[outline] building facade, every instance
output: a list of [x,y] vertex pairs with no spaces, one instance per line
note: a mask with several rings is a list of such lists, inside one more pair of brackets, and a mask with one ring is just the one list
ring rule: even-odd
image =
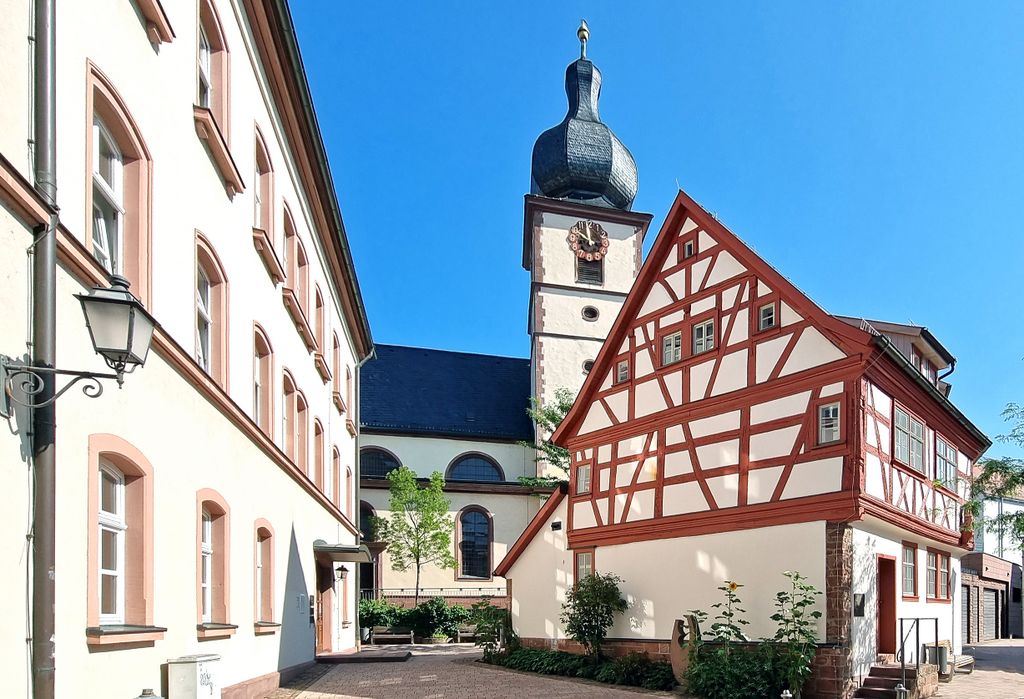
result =
[[[641,266],[643,241],[652,215],[630,211],[637,189],[637,168],[628,150],[599,118],[597,107],[602,74],[584,57],[569,64],[564,77],[569,110],[560,124],[540,134],[533,151],[530,194],[525,197],[522,265],[530,274],[530,296],[527,328],[531,338],[531,356],[525,359],[390,346],[382,347],[362,375],[361,479],[360,484],[361,515],[388,516],[387,471],[406,464],[422,479],[439,470],[445,477],[454,525],[455,571],[428,565],[423,578],[427,592],[469,600],[480,594],[505,595],[505,580],[492,571],[527,525],[551,489],[523,485],[519,478],[567,477],[537,459],[531,444],[550,436],[537,433],[527,413],[532,395],[542,405],[552,405],[560,388],[575,395],[583,384]],[[386,550],[374,566],[364,566],[363,593],[406,599],[416,571],[394,571]]]
[[833,316],[822,310],[681,191],[575,404],[552,438],[572,451],[571,482],[546,505],[495,571],[510,580],[515,627],[528,645],[565,645],[559,614],[567,588],[592,571],[619,574],[630,607],[609,633],[619,645],[666,653],[676,620],[695,608],[710,610],[725,579],[740,582],[752,638],[772,636],[775,592],[786,587],[782,571],[799,570],[822,594],[818,635],[823,642],[806,696],[849,697],[878,658],[916,658],[920,650],[899,643],[898,625],[920,624],[921,640],[947,640],[960,652],[959,558],[971,548],[970,524],[960,519],[973,465],[990,442],[950,403],[942,372],[952,364],[951,355],[923,328]]
[[[32,2],[5,1],[0,31],[4,105],[0,135],[0,279],[8,311],[0,316],[0,351],[13,355],[24,353],[32,306],[30,249],[51,216],[57,215],[57,367],[100,371],[75,295],[120,275],[159,323],[145,366],[94,400],[73,389],[57,401],[56,472],[56,696],[136,696],[146,687],[166,695],[166,661],[191,654],[215,654],[211,680],[229,696],[255,696],[313,661],[315,653],[355,648],[356,565],[361,558],[355,499],[358,365],[372,352],[372,342],[289,14],[284,0],[201,0],[189,3],[137,1],[56,4],[56,207],[50,207],[32,184],[33,154]],[[31,609],[25,587],[31,568],[25,533],[31,516],[33,467],[25,442],[27,413],[17,409],[0,444],[1,484],[7,495],[0,555],[9,572],[3,584],[5,692],[25,696],[31,684],[25,631]]]

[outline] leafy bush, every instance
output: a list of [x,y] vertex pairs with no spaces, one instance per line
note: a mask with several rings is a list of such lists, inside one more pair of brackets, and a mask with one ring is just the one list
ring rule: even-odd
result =
[[412,628],[415,634],[421,637],[442,637],[451,638],[455,636],[460,625],[466,623],[470,617],[469,610],[456,605],[448,605],[442,597],[435,597],[413,608],[404,610],[399,615],[399,625]]
[[733,646],[701,644],[697,651],[692,653],[685,677],[687,692],[703,699],[761,699],[780,695],[784,686],[779,669],[776,664],[775,649],[772,644],[762,643],[748,646]]
[[615,615],[626,610],[628,606],[619,589],[618,583],[623,582],[617,575],[593,573],[578,581],[567,593],[567,600],[562,607],[561,620],[569,637],[583,645],[589,655],[599,657],[601,647],[608,630],[614,622]]
[[377,626],[390,626],[397,625],[397,619],[402,610],[395,605],[390,603],[383,599],[361,599],[358,608],[359,627],[366,628]]
[[483,658],[485,662],[492,662],[498,657],[504,641],[505,650],[514,650],[518,648],[518,638],[511,626],[511,618],[508,610],[493,606],[488,599],[482,599],[473,605],[470,611],[470,622],[476,625],[475,645],[480,646],[483,650]]
[[520,649],[510,652],[504,659],[502,664],[511,669],[536,673],[597,680],[605,683],[638,686],[650,689],[671,689],[676,683],[669,663],[651,661],[647,654],[632,653],[624,657],[596,663],[592,657],[563,652],[534,649]]
[[822,615],[821,611],[813,610],[817,598],[822,593],[807,582],[805,577],[794,571],[787,571],[782,574],[791,581],[791,590],[777,592],[775,605],[777,610],[771,617],[779,626],[773,640],[779,644],[778,655],[780,670],[787,681],[789,688],[797,697],[811,672],[811,664],[815,656],[817,639],[816,622]]

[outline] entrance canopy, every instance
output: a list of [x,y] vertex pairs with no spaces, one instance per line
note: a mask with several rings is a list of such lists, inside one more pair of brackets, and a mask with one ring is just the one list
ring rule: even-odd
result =
[[372,556],[368,547],[364,544],[355,545],[347,544],[330,544],[318,539],[313,544],[315,557],[318,561],[327,562],[347,562],[368,563],[372,561]]

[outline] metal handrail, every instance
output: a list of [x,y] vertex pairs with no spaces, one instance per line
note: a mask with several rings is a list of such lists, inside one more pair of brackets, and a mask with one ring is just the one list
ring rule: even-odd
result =
[[[920,676],[921,653],[920,634],[920,621],[934,621],[934,646],[936,650],[936,664],[938,664],[938,650],[939,646],[938,617],[899,617],[900,637],[899,655],[901,666],[901,674],[903,686],[907,687],[905,647],[907,639],[912,631],[915,635],[915,684]],[[909,629],[904,634],[904,622],[912,622]]]

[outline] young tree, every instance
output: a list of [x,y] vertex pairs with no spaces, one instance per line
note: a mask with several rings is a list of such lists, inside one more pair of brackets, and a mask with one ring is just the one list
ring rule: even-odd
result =
[[[1010,497],[1024,497],[1024,459],[1009,457],[988,459],[980,463],[981,473],[975,478],[972,488],[972,498],[967,508],[977,524],[982,522],[1004,533],[1015,548],[1024,549],[1024,511],[1007,512],[992,518],[984,518],[983,502],[987,498]],[[1024,448],[1024,406],[1011,402],[1004,411],[1003,416],[1012,426],[1008,434],[999,436],[1001,442]]]
[[390,519],[377,521],[379,540],[387,543],[393,570],[404,572],[411,567],[415,567],[415,604],[418,604],[421,572],[424,565],[434,564],[443,569],[453,569],[456,563],[452,550],[453,519],[449,516],[450,502],[443,494],[444,480],[440,472],[434,472],[425,486],[419,485],[413,472],[404,466],[390,472],[387,477],[390,482]]
[[614,621],[615,615],[623,612],[628,608],[628,604],[622,596],[618,584],[623,580],[614,574],[605,574],[593,573],[577,581],[567,592],[567,601],[562,605],[561,620],[569,637],[581,644],[596,661],[600,656],[601,645]]
[[571,391],[565,388],[558,388],[555,392],[555,401],[544,406],[536,397],[530,397],[531,405],[527,412],[542,439],[539,444],[524,441],[519,444],[529,448],[536,448],[538,452],[535,460],[539,467],[539,472],[544,464],[554,469],[556,475],[537,477],[522,477],[518,480],[525,485],[552,486],[569,479],[570,455],[569,450],[552,443],[550,437],[564,419],[574,403],[575,397]]

